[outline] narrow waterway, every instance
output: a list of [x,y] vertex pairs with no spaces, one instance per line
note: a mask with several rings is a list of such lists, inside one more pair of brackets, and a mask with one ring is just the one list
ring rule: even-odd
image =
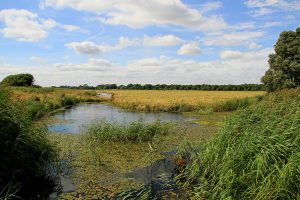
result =
[[65,133],[77,134],[83,132],[85,127],[89,124],[105,120],[109,122],[124,123],[129,123],[133,121],[142,120],[146,122],[152,122],[157,120],[161,120],[163,122],[177,122],[192,121],[195,119],[192,117],[186,116],[180,113],[172,113],[150,112],[137,112],[129,111],[122,109],[116,107],[109,104],[98,104],[95,103],[91,104],[80,104],[72,107],[63,111],[57,113],[53,116],[58,123],[50,124],[48,128],[50,132]]

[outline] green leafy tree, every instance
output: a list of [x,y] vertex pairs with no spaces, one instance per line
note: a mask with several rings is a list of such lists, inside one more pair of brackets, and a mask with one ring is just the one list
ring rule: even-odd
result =
[[261,80],[267,87],[267,91],[273,91],[279,89],[296,87],[300,85],[300,27],[295,31],[285,31],[281,33],[279,38],[275,46],[275,53],[269,55],[269,65],[270,67],[262,78]]
[[32,86],[34,82],[34,78],[33,75],[29,74],[18,74],[16,75],[10,75],[3,79],[1,83],[1,85],[12,86]]

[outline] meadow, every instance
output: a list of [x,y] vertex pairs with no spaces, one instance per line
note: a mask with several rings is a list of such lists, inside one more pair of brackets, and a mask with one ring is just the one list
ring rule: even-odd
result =
[[207,110],[216,111],[229,111],[237,109],[238,106],[248,105],[253,97],[263,96],[266,93],[262,91],[216,91],[178,90],[111,90],[106,92],[115,94],[113,96],[112,103],[120,107],[127,109],[141,111],[149,111],[180,112],[199,111],[199,112]]

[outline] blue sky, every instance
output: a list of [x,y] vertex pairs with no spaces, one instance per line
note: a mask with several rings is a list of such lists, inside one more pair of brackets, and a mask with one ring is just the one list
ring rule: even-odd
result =
[[280,33],[285,30],[294,30],[299,26],[300,14],[300,0],[235,0],[211,1],[189,0],[82,0],[35,0],[31,1],[17,0],[0,0],[0,79],[10,74],[21,73],[32,73],[36,79],[36,83],[44,86],[59,85],[75,85],[84,84],[95,85],[107,83],[126,84],[130,83],[205,84],[226,84],[259,83],[261,77],[268,67],[268,55],[273,52],[273,47]]

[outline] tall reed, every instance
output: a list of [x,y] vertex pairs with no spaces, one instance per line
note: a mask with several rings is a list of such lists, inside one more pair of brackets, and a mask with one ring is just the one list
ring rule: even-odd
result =
[[254,104],[247,108],[240,111],[226,121],[225,125],[214,138],[205,143],[192,147],[189,145],[180,149],[185,158],[190,158],[192,162],[181,173],[178,177],[178,180],[184,180],[184,186],[192,190],[195,198],[200,199],[300,199],[300,89],[293,90],[286,90],[270,94],[258,103]]
[[24,199],[40,199],[46,197],[51,191],[53,189],[54,183],[48,175],[47,168],[48,164],[54,159],[56,155],[53,147],[48,140],[46,134],[46,127],[35,125],[30,115],[25,108],[26,104],[19,102],[15,102],[11,101],[9,94],[5,89],[0,88],[0,156],[1,160],[0,165],[0,198],[16,197],[17,196]]

